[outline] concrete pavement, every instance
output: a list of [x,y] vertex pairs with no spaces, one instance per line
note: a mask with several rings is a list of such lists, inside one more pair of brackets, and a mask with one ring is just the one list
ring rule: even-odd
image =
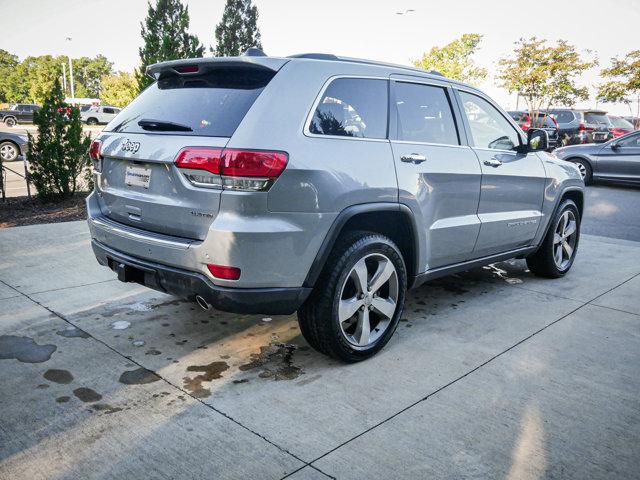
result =
[[199,310],[195,305],[135,285],[116,282],[113,273],[94,262],[84,222],[0,229],[0,478],[292,478],[296,479],[347,478],[635,478],[640,470],[640,243],[584,236],[573,271],[561,280],[541,280],[530,275],[522,261],[507,262],[442,279],[410,292],[402,322],[389,345],[373,360],[346,366],[313,352],[302,339],[294,316],[237,315]]

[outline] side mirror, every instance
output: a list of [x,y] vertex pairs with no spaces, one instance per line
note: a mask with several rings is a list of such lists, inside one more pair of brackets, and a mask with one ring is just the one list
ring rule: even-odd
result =
[[530,152],[547,150],[549,147],[549,143],[548,134],[545,130],[539,129],[529,129],[527,132],[528,142],[527,151]]
[[621,148],[621,145],[617,142],[613,142],[610,146],[612,150],[617,150]]

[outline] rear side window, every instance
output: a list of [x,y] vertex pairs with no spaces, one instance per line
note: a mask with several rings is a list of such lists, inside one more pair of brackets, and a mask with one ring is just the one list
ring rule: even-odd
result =
[[325,91],[322,98],[315,111],[308,130],[314,134],[376,139],[386,139],[387,133],[388,83],[384,79],[340,78],[333,81]]
[[137,124],[142,120],[151,120],[180,125],[179,135],[230,137],[236,129],[257,98],[276,73],[271,70],[242,67],[228,67],[215,69],[199,75],[185,75],[171,74],[163,76],[143,92],[108,124],[104,131],[131,133],[149,133]]
[[405,141],[455,145],[459,145],[459,140],[453,115],[446,91],[441,87],[419,84],[399,82],[395,88],[398,134],[398,140]]

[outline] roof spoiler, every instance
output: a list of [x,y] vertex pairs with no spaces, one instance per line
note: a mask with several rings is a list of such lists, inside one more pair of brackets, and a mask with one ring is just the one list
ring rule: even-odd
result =
[[157,80],[161,73],[168,72],[183,74],[193,74],[204,71],[221,67],[236,66],[254,67],[267,69],[276,72],[289,61],[287,59],[270,57],[257,54],[252,48],[252,52],[245,52],[245,55],[236,57],[219,57],[197,58],[178,60],[174,60],[153,64],[147,67],[146,74]]

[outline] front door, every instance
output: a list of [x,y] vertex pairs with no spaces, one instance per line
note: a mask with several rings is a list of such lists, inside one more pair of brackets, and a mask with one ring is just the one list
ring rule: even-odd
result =
[[480,231],[474,251],[474,259],[529,246],[534,238],[542,218],[542,209],[545,181],[545,172],[542,162],[536,153],[522,153],[519,148],[523,140],[514,123],[494,105],[486,99],[476,94],[460,90],[458,94],[465,117],[474,151],[478,157],[482,171],[481,193],[478,214],[481,224]]
[[[608,178],[623,180],[631,180],[636,181],[640,180],[640,132],[635,132],[620,139],[615,142],[611,142],[606,145],[598,152],[596,160],[596,165],[597,176]],[[618,146],[612,149],[612,145]]]
[[399,187],[399,201],[410,207],[414,213],[425,252],[420,259],[422,271],[463,261],[471,256],[480,227],[477,211],[480,194],[480,180],[481,172],[478,160],[472,150],[461,139],[462,131],[452,109],[452,90],[436,81],[425,83],[415,79],[402,80],[392,75],[392,98],[391,119],[392,131],[391,140]]

